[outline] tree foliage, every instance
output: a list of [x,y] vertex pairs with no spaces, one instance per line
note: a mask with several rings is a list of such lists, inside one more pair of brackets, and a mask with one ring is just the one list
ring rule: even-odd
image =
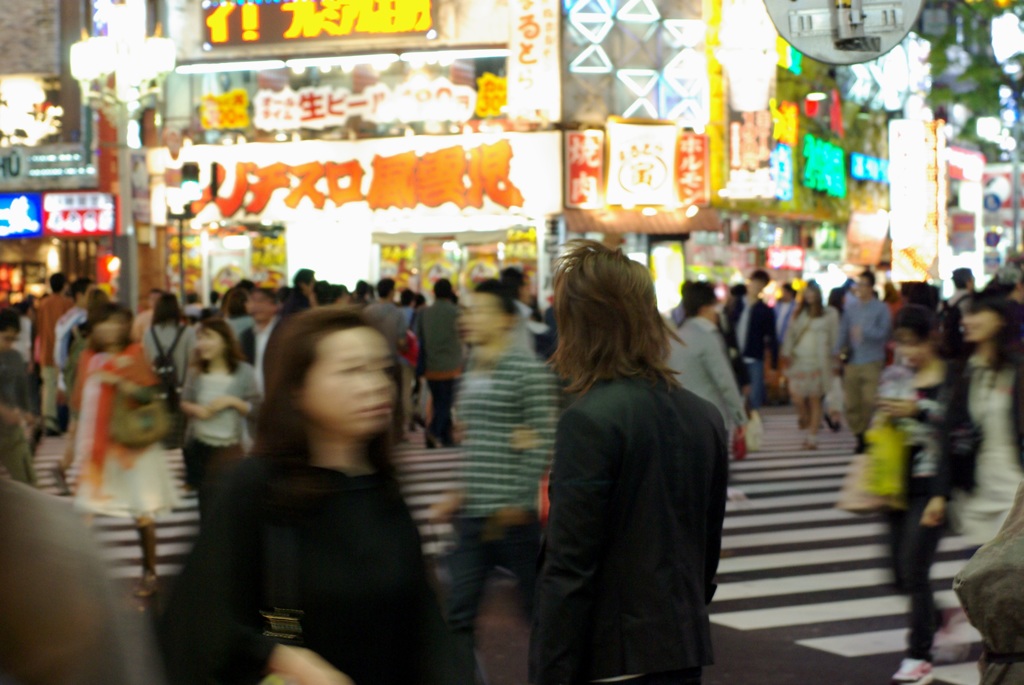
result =
[[974,123],[978,117],[999,117],[1003,107],[1000,93],[1003,86],[1009,89],[1010,99],[1018,112],[1024,111],[1024,53],[1019,53],[1001,64],[997,61],[992,44],[992,20],[1011,13],[1024,30],[1024,0],[941,0],[930,3],[929,12],[941,12],[945,19],[944,31],[939,35],[927,35],[932,42],[931,63],[934,82],[929,100],[932,107],[949,109],[954,104],[961,104],[971,111],[973,116],[960,137],[971,138],[976,136]]

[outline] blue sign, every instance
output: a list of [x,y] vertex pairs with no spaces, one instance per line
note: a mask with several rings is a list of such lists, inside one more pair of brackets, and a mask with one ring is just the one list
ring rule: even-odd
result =
[[988,194],[984,196],[984,207],[987,211],[996,212],[1000,210],[1003,204],[1002,199],[998,194]]
[[884,160],[858,153],[851,153],[851,175],[855,180],[874,182],[885,184],[889,184],[889,160]]
[[43,236],[42,209],[42,196],[38,193],[0,193],[0,239],[9,238],[37,238]]
[[998,247],[1001,241],[1001,237],[999,233],[995,232],[987,232],[985,236],[985,243],[987,247],[994,248]]
[[770,156],[771,170],[771,175],[775,185],[775,197],[782,201],[792,201],[794,196],[794,165],[793,154],[791,146],[781,143],[776,145]]

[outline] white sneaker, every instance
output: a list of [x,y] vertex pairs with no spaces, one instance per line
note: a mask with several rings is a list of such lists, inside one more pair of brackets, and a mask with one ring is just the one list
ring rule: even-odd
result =
[[932,671],[932,664],[927,661],[906,658],[902,662],[900,668],[892,677],[892,684],[928,685],[934,682],[934,678]]

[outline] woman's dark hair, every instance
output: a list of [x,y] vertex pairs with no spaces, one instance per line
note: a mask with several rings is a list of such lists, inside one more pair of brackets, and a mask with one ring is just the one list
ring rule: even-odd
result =
[[909,332],[918,342],[928,342],[933,340],[937,326],[936,316],[931,310],[923,306],[914,304],[907,304],[897,314],[893,327],[894,331],[903,330]]
[[984,293],[972,299],[969,308],[971,314],[986,312],[993,312],[1002,319],[1004,324],[995,338],[996,350],[995,369],[1005,369],[1017,355],[1020,335],[1019,322],[1016,315],[1017,304],[1001,295]]
[[102,313],[105,307],[111,303],[111,299],[104,290],[96,289],[91,292],[87,301],[87,317],[85,322],[79,326],[79,333],[83,335],[89,335],[95,323],[96,316]]
[[436,299],[452,299],[453,295],[453,290],[452,283],[447,278],[440,278],[434,285],[434,293]]
[[182,313],[180,305],[176,296],[169,293],[163,294],[155,305],[152,320],[152,325],[156,326],[168,323],[176,325],[180,324],[182,317]]
[[[245,357],[232,327],[223,318],[210,317],[202,320],[198,325],[200,331],[210,331],[218,335],[225,341],[225,359],[232,374],[236,371],[240,363],[245,362]],[[194,353],[194,364],[201,372],[206,373],[209,369],[209,362],[200,358],[197,349]]]
[[[808,282],[801,295],[799,303],[793,315],[794,321],[806,308],[811,318],[819,318],[825,315],[825,307],[824,296],[818,283],[814,281]],[[817,292],[817,302],[808,306],[806,296],[809,291]]]
[[222,304],[222,310],[226,318],[237,318],[246,316],[248,313],[246,308],[249,292],[239,287],[234,287],[226,294]]
[[673,335],[658,310],[655,292],[649,271],[642,265],[630,259],[619,250],[614,251],[595,241],[577,240],[567,243],[565,253],[556,264],[554,280],[554,304],[559,342],[551,364],[569,382],[569,393],[585,393],[599,381],[626,378],[640,378],[678,388],[675,374],[666,364]]
[[493,279],[489,279],[479,284],[474,291],[479,294],[486,294],[498,298],[503,312],[508,315],[514,315],[518,313],[518,309],[516,305],[516,295],[512,287],[497,280]]
[[[128,309],[115,303],[109,302],[96,304],[89,310],[87,323],[91,332],[98,326],[113,319],[121,319],[124,325],[124,335],[121,343],[122,347],[127,347],[131,341],[131,326],[133,319],[133,313]],[[105,350],[97,346],[96,339],[90,339],[90,346],[94,351],[101,352]]]
[[[257,437],[253,452],[254,456],[267,460],[279,474],[271,489],[271,505],[295,514],[315,504],[322,497],[331,493],[310,466],[310,447],[306,419],[296,405],[296,398],[305,384],[310,370],[317,361],[320,343],[331,334],[362,328],[372,328],[356,307],[338,307],[314,308],[290,317],[281,332],[281,337],[273,343],[275,362],[269,370],[265,396],[259,415]],[[377,472],[389,478],[393,477],[394,469],[390,456],[389,428],[370,441],[368,448],[368,461]]]
[[841,315],[844,311],[845,305],[845,300],[847,293],[847,289],[842,287],[831,289],[828,299],[828,306],[836,309]]

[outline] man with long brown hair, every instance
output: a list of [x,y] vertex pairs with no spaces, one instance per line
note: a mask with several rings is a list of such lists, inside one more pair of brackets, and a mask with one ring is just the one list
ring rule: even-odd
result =
[[530,659],[535,685],[556,685],[624,681],[634,685],[698,685],[704,665],[712,664],[708,604],[714,594],[726,498],[727,442],[722,416],[714,406],[679,386],[667,362],[671,334],[659,313],[649,271],[620,253],[589,240],[570,243],[555,272],[555,307],[560,338],[553,364],[579,398],[559,420],[550,489],[551,509],[542,556]]

